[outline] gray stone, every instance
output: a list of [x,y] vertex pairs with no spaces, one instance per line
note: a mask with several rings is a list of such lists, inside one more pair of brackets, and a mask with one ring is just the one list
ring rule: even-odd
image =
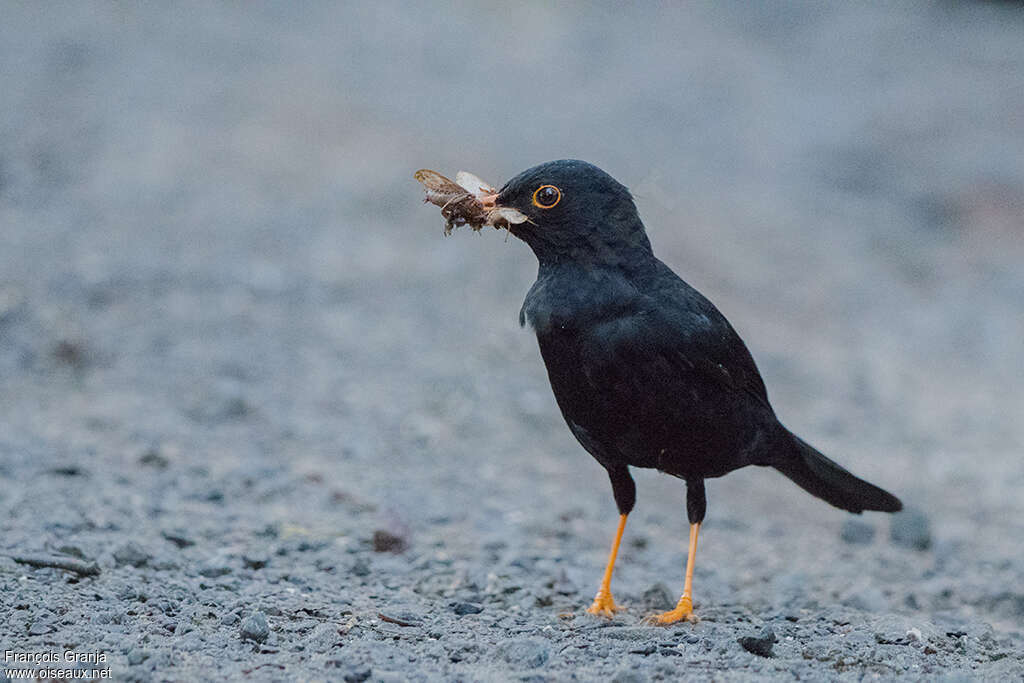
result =
[[183,529],[166,529],[161,532],[161,536],[172,543],[179,548],[185,548],[195,545],[195,542],[189,533]]
[[231,567],[220,563],[213,563],[201,567],[199,571],[200,575],[209,578],[216,578],[228,575],[233,571]]
[[738,641],[743,648],[749,652],[758,656],[768,658],[774,656],[773,650],[773,646],[776,641],[776,637],[773,630],[769,627],[765,627],[758,636],[745,636],[738,639]]
[[128,542],[123,544],[113,551],[113,556],[116,562],[120,566],[129,565],[137,568],[145,566],[153,556],[146,552],[134,542]]
[[310,633],[305,640],[305,644],[307,649],[313,652],[322,653],[328,652],[333,649],[342,647],[343,643],[343,638],[337,625],[332,623],[320,623]]
[[255,570],[259,570],[265,568],[269,562],[269,555],[265,553],[246,553],[243,557],[243,562],[246,568]]
[[343,680],[347,683],[362,683],[367,680],[372,676],[372,670],[369,668],[364,668],[360,669],[352,669],[343,675]]
[[538,638],[517,638],[498,643],[497,654],[502,660],[515,667],[524,668],[535,668],[543,666],[548,660],[550,656],[550,647],[547,642]]
[[449,604],[451,609],[455,614],[461,616],[474,614],[478,614],[483,611],[483,606],[475,603],[463,602],[454,602]]
[[270,629],[265,614],[258,611],[242,620],[239,629],[241,639],[262,643],[266,641],[270,633]]

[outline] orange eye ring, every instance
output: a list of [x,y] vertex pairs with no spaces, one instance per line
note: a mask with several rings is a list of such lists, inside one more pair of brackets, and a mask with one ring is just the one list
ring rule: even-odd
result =
[[[560,189],[552,185],[542,185],[533,193],[532,200],[533,205],[542,209],[549,209],[558,204],[562,197]],[[554,195],[549,191],[554,190]]]

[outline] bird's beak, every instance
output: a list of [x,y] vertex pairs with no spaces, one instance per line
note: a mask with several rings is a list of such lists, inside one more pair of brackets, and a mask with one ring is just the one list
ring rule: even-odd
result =
[[499,193],[496,192],[492,194],[485,194],[478,197],[478,200],[483,210],[487,215],[487,224],[497,227],[508,227],[511,225],[520,224],[530,220],[527,215],[513,208],[502,206],[498,202]]

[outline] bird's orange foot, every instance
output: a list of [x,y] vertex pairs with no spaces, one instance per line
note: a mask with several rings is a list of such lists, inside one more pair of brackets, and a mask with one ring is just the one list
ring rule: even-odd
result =
[[586,610],[589,614],[607,617],[609,618],[613,616],[615,612],[624,609],[614,603],[612,593],[602,590],[597,593],[591,606]]
[[663,626],[673,624],[683,620],[693,622],[699,620],[693,612],[692,599],[687,596],[683,596],[679,601],[675,608],[666,612],[648,617],[645,621],[649,624]]

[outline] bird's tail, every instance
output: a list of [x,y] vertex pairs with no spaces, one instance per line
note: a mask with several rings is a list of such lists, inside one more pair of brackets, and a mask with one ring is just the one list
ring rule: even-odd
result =
[[816,450],[797,436],[793,435],[794,455],[781,464],[773,463],[774,467],[806,491],[838,508],[859,514],[865,510],[896,512],[902,509],[902,503],[893,495],[857,477]]

